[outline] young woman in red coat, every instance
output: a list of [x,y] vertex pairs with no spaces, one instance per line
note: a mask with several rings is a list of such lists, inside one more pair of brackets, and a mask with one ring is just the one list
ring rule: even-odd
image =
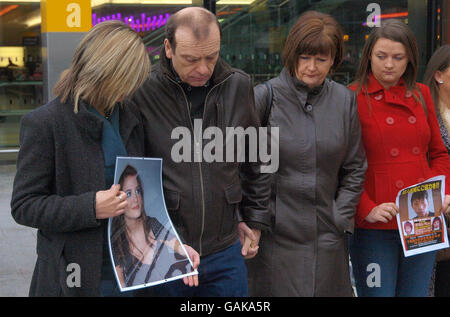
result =
[[[363,141],[367,156],[368,166],[364,190],[355,218],[356,231],[350,240],[351,259],[355,277],[358,296],[427,296],[435,257],[435,251],[405,258],[403,252],[397,228],[396,215],[398,208],[395,203],[396,196],[399,190],[437,175],[447,175],[446,191],[449,193],[450,163],[447,151],[442,141],[433,103],[428,87],[416,82],[418,59],[417,43],[413,33],[404,23],[392,20],[372,31],[365,45],[355,82],[351,88],[357,92],[358,112],[361,120]],[[447,213],[450,200],[450,196],[446,195],[443,208]]]

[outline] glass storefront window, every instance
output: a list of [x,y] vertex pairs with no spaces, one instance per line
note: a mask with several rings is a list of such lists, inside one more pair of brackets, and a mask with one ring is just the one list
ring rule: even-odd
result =
[[161,48],[164,38],[164,29],[168,19],[175,12],[185,7],[193,5],[191,0],[177,0],[173,1],[169,0],[153,1],[153,4],[148,4],[150,1],[130,1],[135,4],[116,4],[115,1],[101,0],[92,0],[92,21],[93,25],[111,19],[116,20],[120,20],[126,23],[141,35],[147,48],[152,64],[158,62]]
[[[0,163],[4,158],[6,152],[9,160],[11,152],[17,152],[19,140],[20,119],[23,115],[44,103],[43,90],[41,15],[39,0],[19,1],[8,1],[0,0]],[[192,5],[192,0],[169,0],[153,1],[150,5],[148,1],[127,1],[103,0],[91,0],[93,25],[109,19],[119,19],[128,24],[141,35],[146,45],[153,63],[158,62],[164,31],[164,26],[171,14],[184,7]]]
[[22,115],[42,104],[42,70],[41,37],[40,25],[36,22],[40,15],[40,2],[0,2],[0,150],[18,146],[19,121]]
[[[255,84],[262,82],[278,75],[282,67],[281,55],[285,41],[290,29],[300,15],[307,10],[315,10],[332,15],[341,25],[344,31],[345,51],[345,57],[341,66],[333,75],[334,79],[344,84],[348,84],[353,80],[365,40],[372,27],[382,20],[391,19],[399,19],[408,24],[417,36],[420,54],[420,77],[432,52],[441,42],[438,27],[441,23],[439,18],[433,12],[441,12],[442,1],[433,1],[434,11],[428,12],[432,6],[424,1],[404,0],[383,0],[379,1],[367,0],[267,0],[219,0],[217,4],[217,14],[223,28],[222,55],[231,65],[244,70],[251,75]],[[430,22],[435,22],[436,29],[431,30]],[[432,36],[436,36],[439,40],[434,42]]]
[[[448,18],[450,13],[449,1],[445,0],[418,1],[414,0],[214,0],[91,0],[93,25],[109,19],[119,19],[127,23],[142,36],[153,64],[158,63],[164,38],[164,27],[171,14],[186,6],[205,6],[215,12],[222,26],[223,32],[221,56],[234,67],[242,69],[248,73],[256,84],[278,75],[282,68],[281,54],[288,32],[300,14],[308,10],[315,10],[331,14],[342,25],[345,35],[345,57],[341,67],[333,74],[333,78],[346,85],[353,80],[364,42],[372,24],[385,19],[400,19],[407,22],[417,36],[420,54],[419,79],[432,52],[440,45],[449,43],[450,37]],[[6,1],[0,0],[0,164],[2,160],[2,154],[12,149],[18,151],[19,125],[21,116],[44,103],[43,92],[41,14],[39,0]]]

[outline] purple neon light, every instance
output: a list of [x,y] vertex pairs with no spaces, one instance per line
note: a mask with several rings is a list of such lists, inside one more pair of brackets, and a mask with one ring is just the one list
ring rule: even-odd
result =
[[133,29],[138,32],[152,31],[165,25],[171,14],[167,13],[162,15],[147,16],[146,13],[142,13],[135,18],[135,16],[125,16],[123,19],[121,13],[118,13],[100,17],[98,17],[96,13],[92,13],[92,22],[93,26],[99,23],[110,20],[120,20],[129,25]]

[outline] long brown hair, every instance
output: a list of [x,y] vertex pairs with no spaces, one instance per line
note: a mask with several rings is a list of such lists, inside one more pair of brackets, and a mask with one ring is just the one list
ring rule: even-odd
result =
[[443,46],[436,50],[432,56],[429,61],[425,72],[423,81],[430,89],[431,94],[437,113],[440,113],[439,106],[439,85],[434,77],[437,71],[444,72],[450,67],[450,44],[448,44]]
[[[121,213],[121,215],[113,218],[111,226],[111,242],[113,246],[114,253],[116,264],[120,264],[125,263],[127,257],[131,250],[130,246],[135,248],[134,244],[129,237],[125,220],[125,215]],[[131,176],[135,176],[140,190],[142,199],[141,214],[139,218],[143,224],[146,241],[149,245],[150,242],[148,238],[151,228],[147,227],[147,216],[144,207],[144,194],[141,180],[136,169],[132,165],[127,165],[121,175],[119,179],[119,183],[122,189],[126,178]]]
[[312,55],[321,54],[326,55],[330,54],[334,61],[332,68],[334,71],[340,64],[343,57],[343,32],[338,22],[330,15],[314,11],[307,11],[301,15],[291,29],[288,36],[283,50],[282,57],[284,65],[293,77],[298,66],[299,55],[304,54]]
[[116,103],[122,99],[131,96],[138,87],[144,82],[150,71],[150,61],[142,40],[137,33],[121,21],[105,21],[93,27],[80,42],[74,55],[70,68],[63,72],[54,89],[54,94],[60,98],[63,103],[69,100],[74,102],[74,112],[77,113],[79,99],[86,101],[89,105],[101,111],[107,112],[113,109]]
[[[378,40],[382,38],[388,39],[392,41],[401,43],[404,47],[408,58],[408,63],[405,71],[402,77],[404,79],[407,91],[412,91],[414,99],[422,105],[426,114],[427,114],[427,109],[422,94],[418,88],[416,81],[418,69],[419,55],[417,41],[414,34],[406,24],[398,20],[388,20],[379,27],[374,27],[371,32],[363,48],[362,55],[353,85],[357,87],[356,92],[359,93],[363,87],[367,87],[369,75],[372,72],[370,59],[372,54],[373,48]],[[418,99],[414,92],[415,92],[419,95]],[[368,98],[367,89],[366,91],[366,97]],[[370,100],[369,102],[369,109],[370,107]]]

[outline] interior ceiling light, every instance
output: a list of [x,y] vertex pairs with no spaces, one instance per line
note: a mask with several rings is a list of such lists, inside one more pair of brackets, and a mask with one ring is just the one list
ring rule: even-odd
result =
[[215,4],[220,5],[248,5],[252,4],[255,0],[220,0]]
[[192,0],[91,0],[91,4],[93,8],[103,5],[108,4],[151,4],[158,5],[162,4],[169,5],[177,5],[181,4],[190,5],[192,4]]
[[0,0],[0,3],[5,2],[22,3],[38,3],[42,0]]
[[9,12],[19,7],[19,5],[10,5],[4,8],[5,9],[0,10],[0,17],[7,14]]

